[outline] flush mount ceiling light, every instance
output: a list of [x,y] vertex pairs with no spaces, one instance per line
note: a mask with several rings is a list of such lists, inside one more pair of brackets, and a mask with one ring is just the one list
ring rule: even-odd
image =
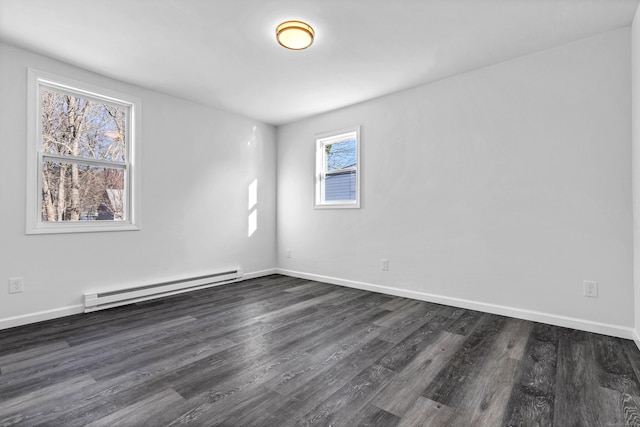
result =
[[293,21],[286,21],[277,26],[276,31],[276,37],[279,44],[287,49],[296,50],[301,50],[310,46],[313,42],[315,33],[312,27],[304,22],[291,20]]

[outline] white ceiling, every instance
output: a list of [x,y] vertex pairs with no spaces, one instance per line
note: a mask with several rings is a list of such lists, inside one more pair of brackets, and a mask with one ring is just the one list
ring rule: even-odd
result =
[[[281,124],[559,45],[631,24],[639,0],[267,0],[0,0],[0,38],[8,42],[120,80],[245,115],[272,124]],[[286,19],[301,19],[314,26],[317,41],[306,51],[289,51],[279,46],[275,39],[275,26]]]

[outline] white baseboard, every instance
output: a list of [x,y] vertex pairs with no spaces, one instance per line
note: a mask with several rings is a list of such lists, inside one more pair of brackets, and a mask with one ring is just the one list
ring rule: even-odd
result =
[[272,269],[267,269],[259,271],[247,273],[243,273],[242,280],[246,280],[263,277],[269,275],[278,274],[278,272],[276,268],[270,268]]
[[[21,326],[47,320],[59,318],[82,313],[84,312],[84,305],[75,305],[73,306],[63,307],[49,310],[0,319],[0,330]],[[273,274],[277,274],[276,268],[253,272],[243,273],[242,278],[238,281],[242,281],[257,278]]]
[[633,328],[596,322],[588,320],[557,315],[541,312],[510,307],[420,292],[338,278],[283,269],[277,269],[278,274],[310,280],[333,284],[397,296],[484,312],[547,324],[628,339],[634,339],[640,349],[640,338]]
[[0,320],[0,330],[29,324],[52,319],[83,313],[84,307],[83,305],[75,305],[66,307],[53,309],[6,318]]
[[634,341],[639,350],[640,350],[640,335],[639,335],[637,330],[635,328],[633,331],[633,338],[632,338]]

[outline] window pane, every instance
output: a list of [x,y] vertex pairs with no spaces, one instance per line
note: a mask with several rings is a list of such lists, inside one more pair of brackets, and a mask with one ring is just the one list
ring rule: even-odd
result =
[[356,172],[354,171],[342,173],[332,174],[326,175],[325,182],[325,201],[333,201],[356,200]]
[[327,145],[325,146],[326,160],[326,170],[329,171],[338,170],[355,167],[357,163],[356,150],[356,139],[351,139],[349,140]]
[[121,169],[101,167],[87,165],[45,161],[42,172],[42,220],[46,222],[103,220],[120,221],[124,220],[125,195],[124,190],[125,170]]
[[115,105],[87,98],[67,94],[42,87],[42,112],[41,116],[43,152],[47,154],[56,154],[121,162],[125,161],[126,152],[125,141],[128,107]]

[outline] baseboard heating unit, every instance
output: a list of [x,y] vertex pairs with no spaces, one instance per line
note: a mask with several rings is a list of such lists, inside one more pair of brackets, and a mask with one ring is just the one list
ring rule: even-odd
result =
[[243,276],[241,268],[236,268],[224,271],[193,277],[142,286],[97,293],[84,294],[84,312],[86,313],[143,301],[187,292],[239,281]]

